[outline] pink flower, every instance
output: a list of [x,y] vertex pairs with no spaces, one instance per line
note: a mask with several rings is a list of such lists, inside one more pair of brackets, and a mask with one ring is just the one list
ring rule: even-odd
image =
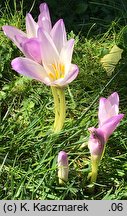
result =
[[23,32],[14,27],[10,26],[2,26],[5,33],[18,47],[24,54],[27,58],[19,57],[13,60],[11,64],[13,69],[19,73],[45,83],[46,85],[53,86],[61,87],[66,85],[74,80],[77,76],[79,71],[77,65],[71,63],[72,56],[74,44],[74,39],[67,40],[66,32],[63,20],[61,19],[55,23],[52,29],[51,21],[48,8],[46,3],[40,4],[40,14],[38,18],[38,23],[35,22],[30,14],[27,14],[26,19],[26,33]]
[[41,63],[41,54],[40,45],[39,41],[37,37],[38,28],[41,27],[46,31],[49,33],[50,32],[52,28],[50,16],[48,7],[46,3],[42,3],[40,6],[40,14],[38,18],[38,22],[36,23],[32,17],[32,16],[29,12],[26,16],[26,33],[20,30],[13,26],[4,25],[2,28],[6,36],[10,38],[15,44],[23,53],[26,57],[31,59],[39,63]]
[[59,183],[61,184],[65,183],[68,179],[68,170],[69,172],[68,165],[68,157],[66,152],[64,151],[60,151],[58,155],[58,173]]
[[[12,68],[18,72],[19,73],[40,81],[50,86],[57,86],[59,87],[64,86],[71,82],[77,77],[78,73],[78,69],[77,65],[71,64],[72,54],[73,52],[74,42],[73,38],[68,41],[66,39],[65,29],[64,25],[63,20],[59,20],[55,25],[52,30],[51,33],[52,37],[45,31],[41,28],[38,29],[38,38],[40,42],[41,46],[40,45],[41,53],[41,61],[44,64],[40,64],[28,58],[25,58],[21,57],[17,58],[12,61]],[[37,50],[37,47],[35,47],[35,50]]]
[[105,98],[100,98],[99,106],[99,110],[98,114],[99,124],[98,128],[94,128],[94,127],[87,129],[89,130],[91,135],[89,141],[88,146],[90,150],[91,155],[94,155],[101,156],[104,150],[105,145],[108,140],[109,137],[114,131],[124,116],[124,114],[118,114],[119,110],[119,97],[117,93],[115,91],[114,93],[110,95],[107,99]]

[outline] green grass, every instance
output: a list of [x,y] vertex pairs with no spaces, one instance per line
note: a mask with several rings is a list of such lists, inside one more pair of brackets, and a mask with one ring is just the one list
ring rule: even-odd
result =
[[[73,36],[77,38],[73,58],[73,62],[79,66],[80,70],[79,77],[68,86],[65,91],[67,108],[66,122],[63,129],[60,134],[56,135],[52,133],[52,127],[54,119],[53,99],[50,88],[39,82],[21,76],[11,70],[10,61],[21,54],[18,50],[4,35],[2,31],[0,33],[0,48],[1,60],[0,73],[1,81],[0,79],[1,90],[0,92],[1,106],[0,114],[1,122],[0,166],[0,199],[58,199],[88,199],[92,200],[101,199],[127,199],[127,128],[126,130],[127,121],[126,113],[127,107],[127,85],[126,44],[122,35],[123,27],[114,22],[105,34],[91,38],[77,37],[71,32],[69,37]],[[120,112],[125,113],[124,119],[109,140],[107,144],[105,154],[100,166],[94,193],[90,193],[89,188],[90,186],[87,177],[90,171],[90,155],[87,144],[89,138],[88,127],[97,126],[98,100],[100,96],[108,97],[114,91],[118,91],[120,98]],[[121,44],[124,48],[123,58],[110,78],[109,78],[100,63],[100,59],[115,43]],[[69,159],[69,179],[66,185],[59,187],[57,175],[57,155],[60,150],[64,150],[68,153]],[[11,14],[8,21],[8,16],[3,13],[0,23],[1,26],[7,23],[24,29],[24,18],[22,14],[17,21],[17,15],[15,11],[15,14]]]

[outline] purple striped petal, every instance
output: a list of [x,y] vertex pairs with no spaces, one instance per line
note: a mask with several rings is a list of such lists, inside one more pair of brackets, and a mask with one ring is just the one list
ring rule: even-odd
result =
[[[6,36],[12,40],[18,48],[22,51],[21,42],[25,40],[27,37],[27,36],[24,32],[20,30],[15,27],[11,26],[3,26],[2,28]],[[17,37],[20,37],[20,41],[17,40]]]
[[16,58],[11,62],[12,68],[16,71],[21,74],[29,77],[42,82],[46,84],[47,85],[49,85],[50,81],[47,75],[47,74],[42,66],[34,61],[30,59],[26,58],[25,58],[20,57]]
[[22,47],[26,57],[31,59],[39,63],[41,63],[41,53],[39,40],[35,38],[31,38],[33,39],[27,39],[27,42],[26,40],[23,44],[22,42]]
[[37,35],[38,24],[35,22],[30,13],[29,12],[26,16],[26,29],[27,37],[30,38],[38,36]]
[[57,49],[60,54],[62,47],[63,49],[63,45],[64,47],[67,41],[66,34],[65,26],[64,23],[62,19],[60,19],[60,21],[59,19],[53,27],[51,31],[51,35]]

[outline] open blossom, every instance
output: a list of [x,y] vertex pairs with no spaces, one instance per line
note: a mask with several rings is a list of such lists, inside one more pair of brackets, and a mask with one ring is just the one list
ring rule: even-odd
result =
[[[13,60],[12,63],[12,68],[18,72],[19,73],[40,81],[48,85],[53,86],[60,86],[58,87],[64,86],[71,82],[77,77],[78,73],[78,69],[77,65],[72,64],[71,62],[74,44],[74,40],[72,39],[68,40],[67,42],[65,28],[62,18],[54,26],[51,31],[51,35],[50,35],[45,31],[41,28],[38,29],[38,39],[40,43],[40,47],[41,63],[39,63],[28,58],[19,57]],[[37,47],[35,47],[36,51]]]
[[6,35],[10,38],[23,53],[25,56],[25,58],[21,57],[14,59],[11,64],[13,69],[19,73],[26,76],[30,77],[51,86],[57,86],[59,87],[64,86],[71,82],[77,77],[78,73],[78,69],[77,65],[72,64],[71,62],[74,44],[74,39],[67,40],[66,32],[64,24],[62,19],[56,22],[52,29],[50,16],[48,8],[46,3],[42,3],[40,6],[40,13],[37,24],[32,18],[31,14],[26,14],[26,33],[14,27],[10,26],[3,26],[3,30]]
[[65,183],[68,179],[68,170],[69,172],[68,163],[68,157],[66,152],[64,151],[60,151],[58,155],[58,173],[59,183],[61,184]]
[[98,114],[99,124],[98,128],[96,128],[92,127],[88,129],[91,135],[88,143],[88,146],[90,150],[91,155],[101,156],[104,150],[105,144],[107,141],[110,135],[111,135],[118,125],[120,121],[124,116],[124,114],[118,114],[119,112],[119,97],[117,93],[115,91],[114,93],[110,95],[107,99],[105,98],[100,98],[99,106],[99,110]]
[[64,87],[71,82],[77,77],[79,70],[77,65],[71,63],[74,45],[74,39],[67,40],[67,37],[64,23],[62,19],[58,20],[52,28],[51,20],[48,7],[46,3],[42,3],[40,6],[40,14],[38,17],[38,22],[36,23],[32,18],[31,14],[26,14],[26,33],[12,26],[3,26],[3,30],[6,36],[8,36],[16,45],[23,53],[26,57],[19,57],[12,60],[11,64],[12,68],[20,74],[27,76],[31,78],[39,81],[51,87],[53,95],[54,101],[54,106],[55,116],[54,127],[53,129],[55,133],[59,133],[63,127],[66,115],[66,109],[65,98]]
[[49,11],[48,7],[46,3],[42,3],[40,6],[40,14],[38,18],[38,22],[36,23],[33,18],[31,14],[29,12],[26,16],[26,33],[20,30],[13,26],[4,25],[2,28],[6,36],[10,38],[15,44],[23,53],[25,56],[31,59],[40,63],[41,63],[41,56],[40,45],[39,41],[37,37],[38,28],[40,27],[42,28],[49,33],[51,32],[52,26]]

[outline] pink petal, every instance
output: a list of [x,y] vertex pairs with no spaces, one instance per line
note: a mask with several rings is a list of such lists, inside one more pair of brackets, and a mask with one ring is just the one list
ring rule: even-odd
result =
[[[111,94],[107,99],[109,102],[110,100],[111,105],[117,104],[115,105],[119,106],[119,96],[117,92],[115,92]],[[117,114],[118,114],[118,113],[117,112]]]
[[105,109],[105,106],[107,99],[103,97],[101,99],[100,97],[99,104],[98,118],[99,120],[99,128],[107,118],[107,113]]
[[50,32],[52,28],[51,19],[50,20],[50,15],[48,7],[46,3],[42,3],[40,6],[40,14],[38,18],[38,23],[39,27],[42,27],[42,29],[49,33],[50,33]]
[[117,93],[115,91],[114,93],[107,98],[108,99],[104,98],[100,98],[99,105],[99,110],[98,114],[99,122],[99,127],[101,127],[105,122],[105,121],[113,116],[118,114],[119,110],[119,97]]
[[65,86],[73,81],[77,76],[79,72],[79,70],[77,66],[78,65],[71,64],[71,67],[69,72],[67,73],[69,74],[66,74],[65,78],[61,78],[57,80],[55,80],[54,83],[53,81],[51,85],[58,86],[56,85],[61,86]]
[[59,59],[59,55],[57,50],[52,39],[47,32],[43,31],[42,28],[39,28],[38,33],[38,38],[40,39],[41,43],[41,48],[42,62],[46,65],[48,66],[48,64],[51,65],[51,64],[55,64],[57,63]]
[[118,114],[119,113],[119,109],[118,105],[114,104],[115,105],[112,105],[110,109],[108,114],[109,116],[110,117],[111,117]]
[[60,52],[63,47],[63,45],[64,47],[67,41],[66,34],[65,26],[64,23],[62,19],[61,19],[59,20],[58,20],[54,26],[51,31],[51,35],[57,49],[59,53],[60,53]]
[[32,37],[36,37],[37,35],[38,24],[35,22],[30,13],[29,12],[26,16],[26,29],[27,37],[31,38]]
[[[24,40],[25,40],[27,36],[24,32],[20,30],[15,27],[11,26],[3,26],[2,28],[6,36],[10,38],[21,51],[22,51],[22,49],[20,43]],[[17,40],[16,37],[20,36],[18,37],[20,37],[20,41]]]
[[70,39],[62,49],[60,55],[60,60],[63,64],[68,65],[70,65],[71,64],[72,56],[74,45],[74,39]]
[[48,7],[46,3],[42,3],[41,5],[40,3],[39,10],[40,8],[40,13],[42,13],[45,18],[49,20],[50,20],[50,15]]
[[37,80],[42,82],[48,85],[50,82],[49,78],[48,78],[47,74],[42,66],[34,61],[30,59],[19,57],[17,58],[16,58],[11,62],[12,68],[16,71],[21,74]]
[[110,135],[111,135],[118,125],[123,117],[124,117],[124,114],[119,114],[117,115],[112,117],[106,121],[102,127],[99,128],[103,131],[105,139],[105,141],[106,143],[108,139]]
[[59,166],[67,166],[68,164],[68,156],[66,152],[64,151],[60,151],[58,155],[58,162]]
[[51,22],[45,18],[41,13],[38,18],[38,26],[40,27],[44,30],[50,34],[51,29],[52,27],[51,26]]
[[103,131],[102,133],[101,129],[97,129],[93,127],[88,129],[91,135],[90,136],[88,143],[88,147],[92,156],[93,155],[101,156],[103,152],[105,143]]
[[25,38],[20,35],[17,35],[16,34],[15,39],[20,46],[20,50],[22,51],[25,56],[26,56],[25,53],[24,48],[23,50],[22,44],[26,42],[28,39],[27,37]]
[[23,43],[22,42],[22,47],[26,57],[36,61],[36,62],[41,63],[41,53],[39,40],[35,38],[31,38],[33,39],[29,39]]
[[59,151],[58,158],[58,173],[59,183],[62,184],[68,180],[68,173],[69,169],[68,164],[68,157],[66,152],[62,151],[60,153]]
[[113,109],[109,100],[105,98],[106,99],[102,98],[101,100],[100,98],[99,109],[98,115],[99,121],[99,127],[101,127],[105,122],[105,121],[115,115],[114,108]]
[[107,100],[106,98],[102,97],[101,97],[99,101],[99,112],[101,113],[104,107]]
[[77,76],[79,72],[79,69],[77,65],[73,64],[72,63],[69,71],[68,74],[67,73],[64,79],[63,78],[64,83],[68,84],[72,82]]

